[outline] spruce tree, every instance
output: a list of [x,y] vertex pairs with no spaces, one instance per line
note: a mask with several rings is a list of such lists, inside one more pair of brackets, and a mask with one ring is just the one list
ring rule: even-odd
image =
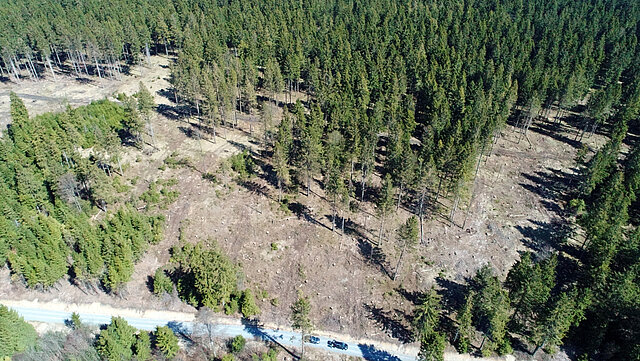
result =
[[376,211],[380,220],[380,227],[378,239],[378,243],[380,244],[382,240],[382,236],[385,218],[389,215],[393,208],[393,185],[391,176],[387,174],[384,179],[382,184],[382,188],[376,205],[377,205]]
[[176,336],[170,328],[166,326],[157,326],[155,331],[153,332],[154,340],[154,347],[162,352],[162,353],[167,359],[171,359],[176,356],[177,352],[179,351],[178,340]]

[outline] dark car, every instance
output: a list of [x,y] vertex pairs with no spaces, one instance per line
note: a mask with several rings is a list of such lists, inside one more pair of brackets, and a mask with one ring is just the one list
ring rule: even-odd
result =
[[335,340],[329,340],[327,343],[329,347],[336,348],[343,350],[347,350],[348,349],[348,345],[346,343]]
[[304,341],[308,343],[317,344],[319,344],[320,343],[320,339],[318,337],[314,336],[307,335],[304,337]]

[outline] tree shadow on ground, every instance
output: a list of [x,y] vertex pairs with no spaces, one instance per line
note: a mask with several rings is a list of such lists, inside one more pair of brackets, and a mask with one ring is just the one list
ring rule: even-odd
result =
[[364,359],[368,361],[400,361],[400,358],[393,355],[386,351],[376,349],[373,344],[358,344],[358,348],[359,348],[362,354]]
[[360,239],[367,239],[369,238],[365,235],[366,231],[362,226],[348,218],[345,223],[345,234],[346,234],[352,237]]
[[202,137],[202,133],[198,130],[191,127],[190,128],[182,126],[179,126],[178,129],[189,138],[199,140],[206,140]]
[[368,241],[364,239],[358,239],[357,242],[358,249],[365,262],[370,264],[378,268],[382,274],[386,275],[387,277],[391,277],[387,269],[386,262],[387,264],[386,256],[383,252],[381,248]]
[[553,250],[566,252],[576,257],[579,256],[577,249],[568,245],[568,241],[573,233],[573,229],[571,223],[564,218],[554,217],[550,222],[546,222],[529,219],[533,226],[525,226],[517,225],[515,228],[525,237],[520,240],[524,245],[538,253],[546,253]]
[[404,297],[407,301],[411,302],[414,306],[422,303],[422,299],[424,295],[424,292],[416,291],[408,291],[401,286],[394,289],[397,292]]
[[172,106],[164,104],[158,104],[156,108],[156,111],[160,114],[169,119],[174,120],[179,120],[183,118],[185,114],[184,113],[182,108],[178,106]]
[[329,230],[330,228],[324,224],[318,221],[313,215],[310,209],[305,205],[299,202],[293,202],[288,204],[288,209],[293,213],[300,219],[303,219],[308,222],[318,226],[321,226]]
[[299,356],[291,350],[282,344],[275,338],[263,331],[262,327],[258,319],[252,319],[242,318],[241,322],[245,330],[259,340],[263,341],[267,346],[271,345],[276,345],[281,348],[295,359],[300,359],[300,356]]
[[145,283],[147,287],[148,290],[153,293],[154,289],[153,283],[154,285],[154,279],[152,276],[148,275]]
[[551,122],[541,122],[537,122],[528,129],[539,134],[547,136],[558,141],[569,145],[574,148],[580,148],[582,144],[579,140],[571,138],[569,133],[571,129],[563,124],[558,122],[555,123]]
[[542,204],[547,210],[560,216],[564,216],[565,212],[563,208],[559,205],[560,202],[565,201],[573,195],[575,191],[575,175],[566,172],[561,170],[551,168],[547,168],[546,171],[537,171],[532,174],[521,173],[522,176],[534,184],[520,183],[519,185],[543,198]]
[[270,197],[268,187],[265,186],[253,180],[247,180],[243,181],[240,181],[239,184],[240,185],[250,192],[254,193],[259,194],[268,198]]
[[442,308],[447,314],[451,314],[457,311],[463,305],[466,289],[466,285],[449,280],[441,277],[437,277],[436,282],[440,288],[435,291],[441,296],[441,302]]
[[181,322],[174,321],[170,321],[167,325],[169,329],[170,329],[174,332],[173,333],[177,335],[189,344],[193,344],[193,340],[191,337],[191,331]]
[[382,330],[386,332],[390,332],[391,337],[398,339],[401,343],[409,343],[413,341],[413,333],[402,321],[397,319],[397,312],[386,311],[379,307],[367,304],[363,304],[364,309],[369,313],[368,318],[374,320],[382,326]]
[[509,338],[509,342],[515,352],[520,352],[526,355],[531,356],[530,348],[524,340],[520,337],[515,337],[511,334],[507,333],[507,337]]

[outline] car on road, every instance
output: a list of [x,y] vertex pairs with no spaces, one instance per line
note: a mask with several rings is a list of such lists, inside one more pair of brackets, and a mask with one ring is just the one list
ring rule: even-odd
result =
[[329,340],[327,343],[328,346],[332,348],[337,348],[342,350],[346,350],[348,349],[348,345],[346,343],[335,340]]
[[320,342],[320,340],[318,337],[309,335],[307,335],[304,337],[304,341],[308,343],[317,344],[321,343]]

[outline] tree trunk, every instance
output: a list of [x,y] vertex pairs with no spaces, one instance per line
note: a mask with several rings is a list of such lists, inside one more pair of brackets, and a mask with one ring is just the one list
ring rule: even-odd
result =
[[145,53],[147,60],[148,65],[151,65],[150,56],[149,45],[148,43],[149,42],[145,43]]
[[366,173],[366,169],[364,165],[362,171],[361,190],[361,202],[364,202],[365,190]]
[[425,192],[425,191],[424,187],[421,193],[419,205],[419,211],[420,231],[420,244],[423,244],[423,233],[424,235],[423,228],[423,208]]
[[16,65],[12,58],[10,56],[9,58],[9,62],[11,65],[11,69],[13,72],[13,76],[15,77],[16,81],[16,83],[20,81],[20,74],[18,70],[17,68],[16,70]]
[[401,201],[403,189],[403,184],[401,181],[398,194],[398,199],[396,209],[397,212],[399,209],[399,208]]
[[11,68],[13,72],[15,79],[16,82],[19,82],[20,80],[19,74],[14,63],[13,59],[11,58],[9,59],[11,67]]
[[234,108],[233,115],[234,119],[234,123],[233,128],[235,129],[237,126],[237,114],[235,109]]
[[336,210],[335,201],[333,202],[332,211],[332,227],[331,231],[333,232],[335,231],[336,217]]
[[455,224],[454,219],[455,213],[456,213],[460,198],[460,196],[458,195],[456,195],[452,209],[450,213],[450,217],[449,218],[451,222]]
[[407,246],[407,241],[405,241],[399,258],[394,273],[392,280],[395,281],[398,273],[399,268]]
[[81,60],[82,61],[85,72],[86,75],[89,76],[88,69],[85,61],[84,56],[80,51],[77,51],[78,55]]
[[438,177],[439,179],[436,195],[434,202],[435,203],[437,203],[439,196],[443,179],[443,177]]
[[546,340],[541,343],[543,344],[537,344],[535,349],[534,350],[532,354],[532,356],[535,356],[537,352],[538,352],[540,348],[543,348],[546,343]]
[[50,47],[55,55],[56,56],[57,64],[60,68],[62,65],[62,64],[60,60],[59,55],[57,51],[53,45],[50,45]]
[[152,141],[154,148],[156,147],[156,143],[154,131],[152,124],[149,117],[147,119],[147,123],[149,128],[150,136],[151,134]]
[[94,56],[94,59],[96,67],[97,73],[100,79],[102,79],[102,77],[99,65],[97,58],[97,57]]
[[54,70],[52,66],[51,60],[49,55],[48,57],[47,55],[46,60],[48,65],[50,69],[50,71],[54,80],[56,80],[56,78]]
[[350,194],[353,189],[353,180],[354,166],[355,162],[354,159],[351,159],[351,167],[349,181],[349,188]]
[[31,56],[28,52],[27,55],[27,63],[29,67],[30,73],[32,73],[34,75],[32,76],[34,80],[39,80],[39,78],[36,70],[31,58]]
[[384,220],[384,214],[381,218],[380,225],[378,241],[378,245],[381,245],[382,234],[383,230]]
[[165,53],[167,57],[169,56],[168,51],[166,40],[164,43]]

